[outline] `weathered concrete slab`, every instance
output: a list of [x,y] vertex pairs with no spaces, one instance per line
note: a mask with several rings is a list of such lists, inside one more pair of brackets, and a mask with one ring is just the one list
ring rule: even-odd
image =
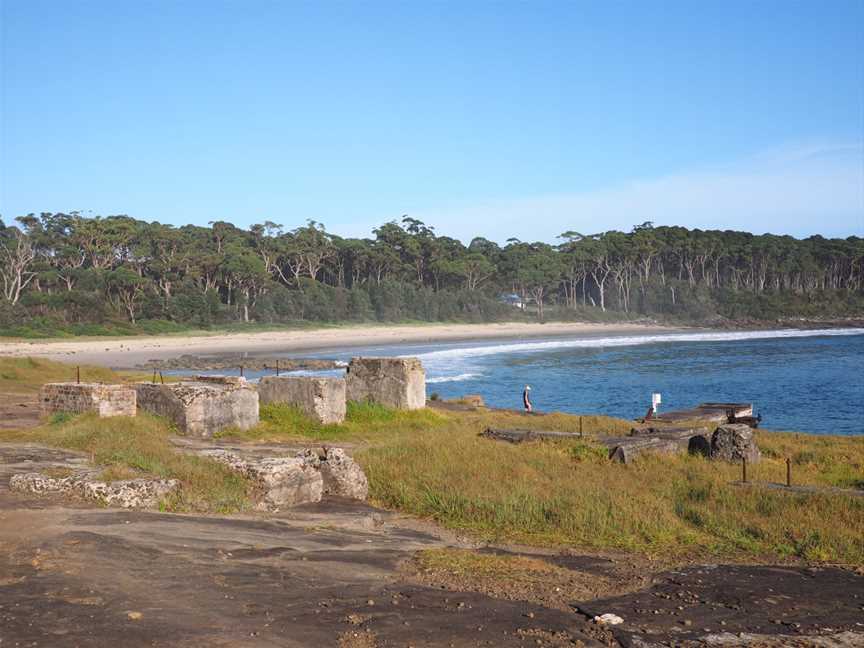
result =
[[420,409],[426,406],[425,370],[418,358],[364,358],[358,357],[352,359],[347,369],[346,376],[347,397],[348,401],[370,401],[396,409]]
[[669,411],[655,415],[654,420],[670,422],[693,420],[722,424],[742,417],[748,418],[753,416],[753,403],[726,403],[710,402],[698,404],[695,408]]
[[175,424],[181,432],[209,438],[215,433],[227,428],[249,429],[259,422],[259,395],[242,377],[229,377],[199,376],[193,381],[166,384],[140,383],[135,385],[139,409],[153,414],[166,417]]
[[40,411],[43,416],[58,413],[71,413],[76,414],[94,412],[101,417],[120,416],[136,416],[136,391],[132,386],[112,384],[64,382],[65,383],[46,383],[40,390]]
[[289,376],[265,376],[259,382],[257,388],[261,404],[276,403],[284,403],[296,406],[313,419],[323,424],[337,424],[344,421],[346,412],[346,382],[344,378],[333,377]]

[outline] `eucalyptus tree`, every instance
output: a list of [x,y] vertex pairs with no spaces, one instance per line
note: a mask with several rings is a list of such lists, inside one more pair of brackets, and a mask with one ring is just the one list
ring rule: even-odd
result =
[[0,278],[3,284],[3,298],[12,304],[17,304],[21,297],[23,291],[34,278],[36,274],[31,268],[36,258],[36,252],[32,242],[25,232],[14,226],[4,227],[0,231]]

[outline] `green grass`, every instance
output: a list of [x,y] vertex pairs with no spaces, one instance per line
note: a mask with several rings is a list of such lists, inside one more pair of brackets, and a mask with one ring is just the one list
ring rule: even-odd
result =
[[[656,556],[794,559],[864,564],[864,498],[833,494],[805,495],[732,486],[740,477],[740,466],[691,456],[646,456],[627,466],[608,462],[605,449],[590,439],[597,434],[626,435],[633,422],[601,416],[582,416],[583,440],[514,445],[478,437],[486,427],[579,431],[580,417],[558,413],[535,418],[502,411],[452,412],[440,411],[395,412],[367,404],[350,404],[345,425],[319,427],[293,408],[273,405],[262,408],[262,423],[252,430],[235,434],[239,439],[273,442],[306,439],[359,444],[355,456],[369,476],[371,499],[378,505],[423,517],[488,540],[628,550]],[[765,459],[748,470],[750,480],[784,482],[786,457],[792,456],[794,483],[847,487],[859,485],[864,464],[864,439],[849,437],[822,437],[760,431],[757,436]]]
[[[697,457],[645,457],[628,466],[608,462],[602,454],[571,443],[542,443],[518,446],[479,439],[474,435],[450,431],[420,433],[397,444],[373,447],[356,454],[368,475],[373,499],[382,505],[436,520],[448,527],[463,530],[494,541],[513,541],[545,545],[571,545],[636,551],[654,555],[747,557],[766,556],[864,564],[864,498],[838,495],[794,495],[780,492],[737,488],[729,483],[739,478],[740,467]],[[833,477],[814,466],[801,469],[803,481],[831,484]],[[771,475],[777,467],[766,461],[750,479]],[[864,444],[858,443],[857,457],[864,455]]]
[[489,579],[497,581],[546,582],[552,574],[566,572],[566,570],[537,557],[518,555],[501,555],[454,548],[441,548],[418,551],[415,558],[419,570],[438,572],[445,572],[451,575],[467,579]]
[[295,407],[282,404],[271,404],[260,406],[260,424],[246,431],[234,429],[226,430],[216,436],[242,441],[261,442],[281,442],[318,440],[332,442],[375,443],[387,439],[392,439],[424,429],[434,429],[445,424],[448,419],[429,409],[410,411],[395,411],[373,403],[359,403],[349,402],[347,406],[346,421],[338,425],[322,425],[312,420]]
[[70,418],[61,417],[36,428],[19,431],[0,431],[0,440],[11,441],[41,442],[47,445],[88,453],[94,464],[102,468],[102,478],[107,480],[126,479],[142,476],[179,479],[181,483],[181,490],[163,502],[163,509],[173,511],[193,511],[227,513],[245,510],[250,507],[251,484],[222,465],[209,459],[178,452],[169,441],[169,427],[163,420],[144,414],[133,417],[99,418],[95,415],[88,414]]

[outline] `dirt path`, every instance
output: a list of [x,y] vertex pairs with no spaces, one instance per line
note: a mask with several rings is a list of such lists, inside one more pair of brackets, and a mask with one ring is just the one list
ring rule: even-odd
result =
[[21,429],[38,426],[40,417],[38,398],[35,394],[27,394],[5,393],[0,392],[0,429]]
[[[705,645],[706,637],[735,637],[748,646],[744,632],[760,637],[761,645],[796,645],[819,633],[839,646],[864,641],[864,577],[847,570],[763,567],[697,566],[661,574],[645,573],[646,563],[594,556],[537,552],[531,556],[555,566],[548,576],[526,588],[506,582],[448,577],[447,573],[421,573],[411,567],[418,551],[470,546],[447,534],[356,502],[333,500],[276,515],[223,517],[112,510],[11,493],[6,486],[12,473],[81,462],[80,456],[62,451],[0,444],[0,646],[323,646],[382,648],[393,646],[598,646]],[[618,613],[626,622],[610,631],[590,621],[590,614]]]

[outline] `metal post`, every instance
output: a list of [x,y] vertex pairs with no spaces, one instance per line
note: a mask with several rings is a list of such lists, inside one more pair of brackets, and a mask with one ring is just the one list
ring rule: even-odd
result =
[[279,366],[279,361],[277,357],[276,364],[276,376],[279,376],[280,371]]
[[583,418],[580,414],[579,421],[579,430],[580,438],[583,437]]
[[743,483],[747,483],[747,464],[746,457],[742,457],[742,479]]
[[76,366],[76,383],[80,384],[80,366]]
[[244,375],[244,368],[242,364],[239,369],[240,369],[240,377],[243,377]]
[[158,370],[154,369],[152,379],[152,383],[154,384],[156,383],[157,371]]
[[161,384],[165,385],[164,384],[164,379],[163,375],[161,371],[159,371],[159,376]]
[[786,458],[786,483],[787,487],[791,487],[791,460],[788,458]]

